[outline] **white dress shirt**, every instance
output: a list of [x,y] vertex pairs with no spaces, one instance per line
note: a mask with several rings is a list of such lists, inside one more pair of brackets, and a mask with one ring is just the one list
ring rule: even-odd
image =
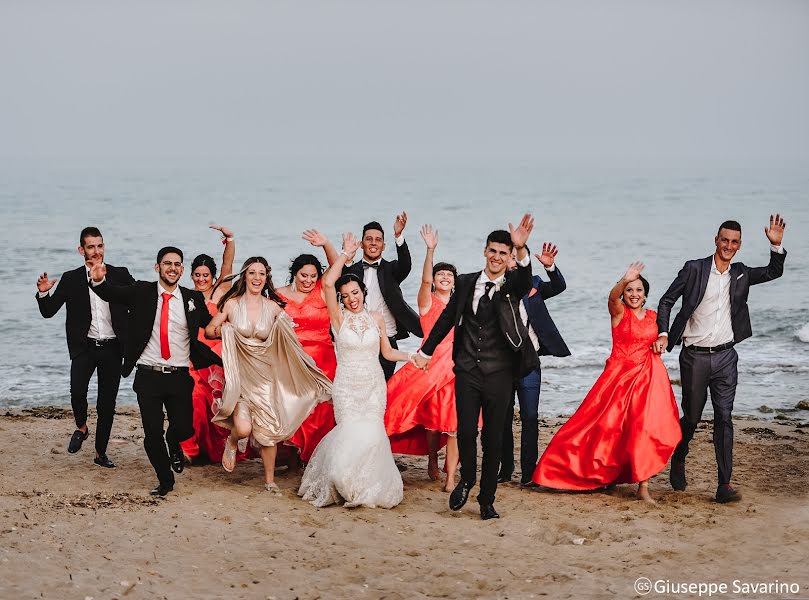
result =
[[170,352],[169,359],[162,359],[160,340],[160,320],[163,301],[162,294],[167,291],[158,281],[157,292],[158,297],[156,313],[150,339],[137,363],[152,366],[190,367],[190,348],[189,333],[183,300],[179,287],[175,288],[169,301],[168,335]]
[[535,350],[539,351],[540,346],[539,342],[538,337],[532,326],[529,324],[527,310],[522,299],[519,304],[519,308],[522,321],[527,328],[529,335],[529,337]]
[[[372,312],[379,312],[382,316],[385,323],[387,337],[394,337],[397,333],[397,329],[396,320],[386,303],[383,296],[379,285],[378,272],[378,268],[370,268],[363,267],[363,280],[367,289],[366,302],[368,310]],[[363,258],[363,263],[381,265],[381,257],[375,261],[368,261]],[[394,239],[397,246],[401,246],[404,241],[403,236],[399,236]]]
[[[706,290],[703,298],[687,322],[683,335],[684,346],[714,347],[735,341],[732,326],[730,293],[731,273],[730,265],[723,273],[718,270],[714,257],[708,279]],[[772,251],[779,253],[783,252],[781,246],[771,246]]]
[[[95,293],[88,286],[87,290],[90,298],[91,316],[91,322],[88,334],[88,338],[102,340],[117,338],[113,328],[109,303],[103,300]],[[90,273],[88,269],[86,272],[88,280],[90,280]]]

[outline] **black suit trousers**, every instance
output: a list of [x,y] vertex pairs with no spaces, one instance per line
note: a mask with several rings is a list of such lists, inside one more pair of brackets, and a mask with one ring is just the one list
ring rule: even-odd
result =
[[88,392],[89,382],[94,372],[98,371],[97,421],[96,426],[95,449],[99,455],[105,454],[111,433],[122,369],[122,354],[120,345],[116,340],[100,345],[88,338],[86,351],[77,355],[71,360],[70,381],[71,404],[77,428],[86,425],[88,413]]
[[492,373],[485,374],[478,367],[470,371],[456,371],[455,389],[458,424],[457,434],[461,467],[461,477],[464,482],[471,483],[477,481],[477,448],[478,422],[482,412],[483,427],[481,436],[482,450],[482,462],[480,484],[480,491],[477,498],[480,504],[492,504],[495,499],[498,472],[500,463],[504,423],[509,405],[513,401],[512,390],[513,376],[511,370],[503,370]]
[[[187,371],[164,373],[142,370],[138,369],[132,386],[136,393],[141,415],[144,432],[144,448],[160,482],[164,484],[173,484],[174,479],[166,444],[173,448],[179,448],[179,443],[194,436],[193,419],[192,396],[194,381]],[[164,406],[168,421],[168,427],[164,433]]]

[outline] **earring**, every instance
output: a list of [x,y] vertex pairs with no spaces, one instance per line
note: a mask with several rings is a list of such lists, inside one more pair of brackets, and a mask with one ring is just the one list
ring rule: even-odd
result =
[[295,292],[297,291],[296,286],[296,281],[294,277],[290,284],[290,291]]

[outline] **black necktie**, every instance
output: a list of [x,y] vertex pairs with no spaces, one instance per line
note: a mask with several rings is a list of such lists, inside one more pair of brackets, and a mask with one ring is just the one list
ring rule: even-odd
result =
[[494,282],[485,282],[485,289],[484,293],[479,300],[478,304],[478,308],[476,314],[482,319],[488,316],[491,300],[489,295],[491,290],[494,286]]
[[380,268],[379,267],[379,263],[378,262],[374,263],[370,263],[363,260],[362,265],[363,269],[371,268],[376,269]]

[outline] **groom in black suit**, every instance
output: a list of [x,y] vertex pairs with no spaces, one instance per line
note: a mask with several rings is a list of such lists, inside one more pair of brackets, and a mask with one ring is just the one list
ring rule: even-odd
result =
[[[657,321],[659,336],[652,346],[656,352],[671,351],[676,344],[684,343],[679,358],[681,374],[683,415],[681,419],[682,439],[671,459],[670,480],[673,489],[681,491],[686,489],[685,461],[689,445],[702,415],[709,388],[714,412],[714,441],[719,483],[716,493],[717,502],[723,503],[741,500],[741,496],[731,485],[733,438],[732,410],[735,397],[738,357],[734,345],[753,335],[747,303],[750,286],[773,280],[782,275],[786,253],[781,245],[786,224],[780,215],[770,216],[770,227],[764,229],[771,246],[769,265],[753,268],[731,261],[741,246],[741,225],[735,221],[722,222],[715,238],[716,252],[710,257],[687,261],[659,302]],[[682,308],[669,328],[671,309],[681,296]]]
[[[129,308],[129,333],[124,354],[123,375],[127,376],[137,367],[133,388],[137,395],[145,435],[144,447],[160,483],[149,493],[162,496],[173,490],[175,480],[172,471],[179,473],[183,470],[183,457],[180,443],[194,435],[192,400],[194,382],[189,373],[189,366],[199,369],[215,364],[221,365],[221,359],[206,345],[198,340],[199,330],[205,328],[212,318],[201,293],[178,285],[183,272],[183,253],[176,247],[164,247],[158,252],[155,270],[159,275],[159,282],[137,281],[130,285],[118,286],[106,280],[107,269],[101,263],[94,265],[91,271],[93,290],[104,300],[126,304]],[[164,405],[169,425],[164,436]]]
[[[81,231],[78,251],[84,259],[84,265],[74,270],[65,272],[54,292],[49,292],[57,282],[48,278],[48,273],[42,273],[37,280],[37,301],[41,315],[46,318],[54,317],[63,305],[67,305],[66,330],[67,343],[71,360],[70,381],[71,403],[76,426],[68,446],[68,453],[77,453],[90,433],[87,426],[88,403],[87,398],[89,382],[95,370],[98,375],[97,415],[94,464],[111,469],[116,465],[105,455],[111,432],[120,380],[123,351],[127,328],[127,309],[125,305],[104,302],[89,290],[89,272],[94,263],[103,262],[105,246],[101,232],[95,227],[86,227]],[[107,265],[110,282],[118,285],[132,284],[134,280],[126,268]]]
[[[394,234],[398,260],[388,261],[381,257],[385,247],[384,232],[381,225],[375,221],[366,224],[363,229],[362,241],[363,259],[359,262],[343,268],[343,275],[351,273],[363,280],[368,291],[366,301],[368,311],[382,313],[391,346],[398,349],[397,340],[406,339],[411,332],[418,337],[423,337],[419,316],[404,300],[400,286],[409,274],[412,266],[411,256],[406,242],[402,235],[408,218],[404,211],[394,219]],[[387,360],[380,354],[380,360],[386,380],[390,379],[394,372],[396,363]]]
[[[483,426],[481,438],[483,450],[480,491],[477,498],[482,519],[500,518],[494,507],[505,417],[512,398],[512,381],[518,373],[523,345],[530,343],[528,332],[519,314],[519,300],[532,289],[531,266],[526,244],[533,226],[533,218],[526,213],[517,229],[509,225],[510,231],[498,230],[489,234],[484,251],[486,265],[482,271],[461,275],[457,278],[455,292],[414,360],[419,367],[427,369],[432,355],[438,345],[454,327],[453,356],[454,361],[456,409],[458,420],[457,434],[461,467],[461,480],[450,496],[449,505],[452,510],[460,510],[466,502],[477,476],[477,425],[482,410]],[[516,252],[518,268],[508,273],[508,265],[513,248]],[[534,367],[537,355],[530,348]]]

